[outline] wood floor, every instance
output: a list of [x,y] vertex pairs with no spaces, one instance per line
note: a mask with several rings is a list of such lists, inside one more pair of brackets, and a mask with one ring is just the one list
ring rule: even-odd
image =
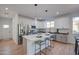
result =
[[[51,42],[52,45],[51,46],[53,47],[46,49],[47,50],[46,55],[75,55],[74,49],[74,45],[72,44],[66,44],[61,42],[55,42],[57,41]],[[44,52],[45,50],[45,49],[43,50]]]
[[[24,49],[22,45],[16,45],[14,41],[12,40],[4,40],[0,41],[0,55],[24,55],[25,53]],[[56,41],[52,42],[51,43],[53,47],[53,43],[54,45],[54,49],[52,46],[52,48],[48,48],[46,54],[49,55],[74,55],[74,45],[70,44],[66,44],[58,42],[54,42]],[[44,50],[43,49],[43,51],[44,51]]]
[[0,43],[0,55],[24,55],[25,54],[24,49],[22,45],[16,45],[16,43],[12,40],[1,40]]

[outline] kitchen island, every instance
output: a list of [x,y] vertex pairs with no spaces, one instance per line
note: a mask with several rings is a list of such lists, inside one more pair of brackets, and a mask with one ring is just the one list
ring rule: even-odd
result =
[[[35,54],[35,43],[36,41],[40,40],[44,41],[46,37],[47,38],[51,39],[50,36],[54,34],[41,33],[43,34],[35,34],[27,35],[23,36],[23,45],[25,49],[27,55],[34,55]],[[48,46],[49,44],[50,46],[50,42],[48,40],[46,43],[47,48]],[[37,51],[36,51],[38,54],[39,50],[39,49],[37,48],[39,48],[39,45],[36,45],[36,47],[38,50]],[[44,46],[43,44],[41,49],[44,49],[45,48],[45,44]],[[41,36],[39,39],[38,36]]]

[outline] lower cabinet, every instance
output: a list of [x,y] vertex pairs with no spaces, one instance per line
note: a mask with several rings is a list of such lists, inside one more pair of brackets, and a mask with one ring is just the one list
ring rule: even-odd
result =
[[62,42],[67,43],[68,35],[62,34],[56,34],[56,41],[58,41]]

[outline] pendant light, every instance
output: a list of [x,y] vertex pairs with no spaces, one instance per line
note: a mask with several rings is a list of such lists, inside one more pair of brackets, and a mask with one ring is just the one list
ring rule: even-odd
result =
[[35,9],[35,16],[34,21],[35,19],[35,26],[37,26],[37,6],[39,5],[35,4],[34,3]]
[[34,4],[34,6],[37,6],[37,4]]
[[[46,16],[45,17],[46,26],[47,24],[47,14],[48,10],[46,8],[45,13]],[[46,33],[48,33],[49,32],[47,27],[46,29]]]

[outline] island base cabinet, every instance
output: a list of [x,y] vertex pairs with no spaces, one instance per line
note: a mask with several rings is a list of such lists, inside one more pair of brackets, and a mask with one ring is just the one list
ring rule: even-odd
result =
[[[37,44],[34,43],[36,42],[30,40],[24,39],[23,40],[23,45],[27,55],[34,55],[34,54],[39,52],[40,51],[39,47],[41,47]],[[46,43],[47,48],[48,46],[49,44],[50,46],[50,42],[48,40]],[[45,45],[42,45],[41,48],[42,50],[45,49]],[[35,44],[36,46],[36,47],[35,49]],[[34,50],[37,49],[36,51]]]

